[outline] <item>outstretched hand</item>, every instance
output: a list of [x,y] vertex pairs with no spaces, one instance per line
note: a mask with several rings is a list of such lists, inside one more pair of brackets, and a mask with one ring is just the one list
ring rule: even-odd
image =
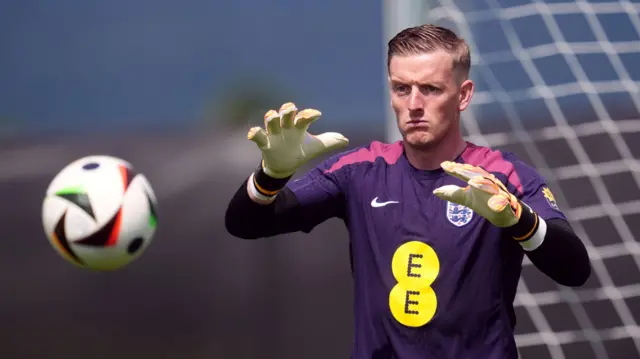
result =
[[349,143],[348,139],[338,132],[328,132],[317,135],[308,134],[308,127],[321,116],[321,112],[314,109],[305,109],[299,112],[294,103],[286,103],[281,106],[280,111],[270,110],[264,116],[265,125],[264,129],[260,127],[254,127],[249,130],[247,137],[256,144],[262,152],[263,160],[263,168],[266,174],[274,178],[285,178],[290,176],[303,164],[320,155],[345,146]]

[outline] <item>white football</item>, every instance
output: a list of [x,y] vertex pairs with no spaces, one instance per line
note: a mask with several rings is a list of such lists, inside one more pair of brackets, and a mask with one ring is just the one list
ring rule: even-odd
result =
[[45,233],[51,245],[66,260],[80,267],[96,270],[112,270],[120,268],[130,263],[141,255],[152,241],[157,225],[157,201],[153,189],[144,175],[136,172],[130,163],[121,159],[109,156],[89,156],[74,161],[61,170],[53,179],[47,189],[42,208],[42,219]]

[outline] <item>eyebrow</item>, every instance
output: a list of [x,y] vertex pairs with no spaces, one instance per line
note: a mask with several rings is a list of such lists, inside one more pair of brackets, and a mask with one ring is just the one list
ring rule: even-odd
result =
[[412,81],[406,81],[401,79],[395,78],[392,75],[390,78],[391,83],[396,84],[407,84],[428,85],[432,85],[438,87],[443,87],[446,85],[445,84],[439,81],[418,81],[420,82]]

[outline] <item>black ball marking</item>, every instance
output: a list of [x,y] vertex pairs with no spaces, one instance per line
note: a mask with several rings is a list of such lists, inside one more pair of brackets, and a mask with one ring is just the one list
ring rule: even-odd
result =
[[135,254],[142,246],[143,242],[143,238],[139,237],[137,237],[130,242],[127,248],[127,252],[131,255]]
[[84,165],[83,164],[83,169],[88,170],[92,170],[98,168],[100,166],[99,163],[93,162],[91,162]]

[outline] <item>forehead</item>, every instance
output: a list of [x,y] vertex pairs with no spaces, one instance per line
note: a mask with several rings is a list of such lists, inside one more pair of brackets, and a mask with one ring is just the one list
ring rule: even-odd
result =
[[395,55],[391,58],[389,66],[389,73],[392,80],[410,82],[419,82],[432,81],[447,82],[452,78],[453,70],[453,59],[452,55],[443,50],[438,50],[433,52],[400,56]]

